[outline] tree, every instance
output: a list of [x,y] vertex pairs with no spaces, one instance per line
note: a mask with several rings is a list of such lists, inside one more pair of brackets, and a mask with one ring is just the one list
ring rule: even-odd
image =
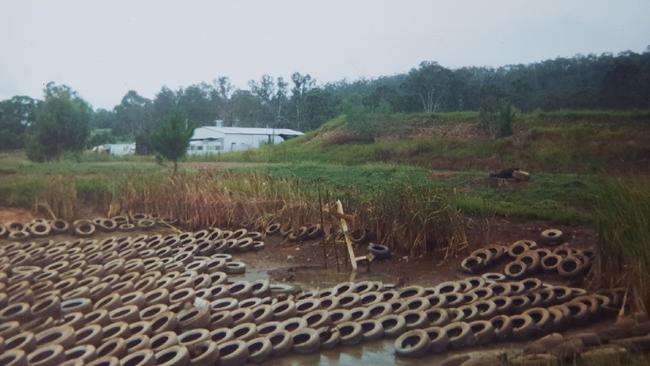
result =
[[84,148],[90,132],[89,123],[92,111],[91,107],[71,89],[64,85],[59,86],[50,81],[45,88],[45,99],[37,109],[34,123],[30,129],[30,136],[27,148],[28,159],[36,161],[44,161],[58,159],[65,152],[78,152]]
[[157,155],[174,163],[174,173],[177,172],[177,161],[186,154],[194,129],[188,121],[179,113],[171,113],[160,126],[158,130],[152,135],[149,142],[151,146]]
[[449,89],[451,78],[451,71],[434,62],[425,61],[420,63],[419,67],[413,69],[409,72],[408,77],[404,84],[405,89],[411,94],[417,97],[421,102],[424,113],[430,113],[438,111],[443,103]]
[[291,100],[294,106],[296,114],[295,115],[295,128],[300,130],[302,126],[303,112],[303,107],[304,99],[306,92],[313,88],[315,84],[315,80],[308,74],[304,75],[297,72],[292,74],[291,78],[293,83],[292,94]]
[[15,96],[8,100],[0,101],[0,150],[9,150],[22,148],[24,144],[26,130],[34,121],[38,101],[27,96]]

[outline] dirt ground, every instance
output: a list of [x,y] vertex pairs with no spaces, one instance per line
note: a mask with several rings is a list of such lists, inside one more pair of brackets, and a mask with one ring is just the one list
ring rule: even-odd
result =
[[[347,253],[343,245],[338,249],[339,266],[337,271],[336,255],[331,246],[326,248],[327,260],[324,260],[323,246],[319,240],[305,242],[299,244],[286,242],[277,235],[266,239],[267,249],[261,252],[241,254],[242,258],[259,272],[268,273],[273,280],[301,284],[307,287],[326,287],[341,281],[371,279],[399,285],[417,284],[424,286],[432,286],[443,281],[463,278],[468,275],[460,271],[460,261],[472,250],[488,244],[497,244],[508,245],[520,239],[537,239],[542,231],[549,227],[542,221],[515,221],[499,219],[468,229],[469,248],[458,256],[444,260],[428,257],[413,258],[395,253],[390,259],[360,265],[357,275],[351,274]],[[555,226],[566,233],[571,246],[582,248],[596,245],[596,234],[587,227]],[[551,282],[562,282],[557,275],[541,275],[542,279]],[[367,255],[367,250],[363,244],[355,248],[355,255]],[[493,272],[502,272],[505,262],[487,270]],[[485,227],[490,227],[487,233]]]

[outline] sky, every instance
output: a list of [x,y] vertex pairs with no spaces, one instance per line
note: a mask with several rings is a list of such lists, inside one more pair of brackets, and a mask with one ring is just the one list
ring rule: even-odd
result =
[[152,99],[163,85],[173,89],[211,80],[220,75],[229,76],[237,87],[246,87],[247,81],[265,74],[288,77],[294,72],[309,73],[321,83],[343,79],[367,78],[404,72],[426,59],[453,68],[468,66],[496,66],[584,54],[631,50],[642,53],[650,43],[650,0],[472,0],[322,0],[201,1],[197,0],[1,0],[0,10],[0,100],[16,95],[42,96],[42,88],[48,81],[69,85],[95,107],[111,109],[130,89]]

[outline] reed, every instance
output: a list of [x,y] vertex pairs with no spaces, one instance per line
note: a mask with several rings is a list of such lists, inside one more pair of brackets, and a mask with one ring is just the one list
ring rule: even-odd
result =
[[[245,224],[261,229],[272,221],[290,224],[293,228],[320,221],[318,198],[319,190],[326,205],[332,207],[336,199],[341,199],[347,212],[355,218],[351,223],[353,229],[369,229],[377,234],[378,241],[399,252],[415,255],[435,255],[445,257],[455,254],[466,242],[461,215],[449,205],[440,193],[431,187],[399,183],[382,185],[371,192],[360,192],[352,187],[347,189],[333,188],[317,183],[305,183],[297,178],[273,177],[265,174],[228,172],[204,170],[196,173],[184,172],[171,176],[153,175],[147,176],[135,175],[125,179],[111,205],[114,212],[154,212],[179,219],[183,227],[194,230],[209,227],[233,227]],[[327,220],[325,231],[333,233],[337,228],[334,220]]]
[[641,310],[650,310],[650,188],[650,177],[646,176],[627,180],[612,181],[603,186],[597,201],[597,225],[599,240],[597,248],[599,254],[593,268],[592,273],[597,285],[603,286],[628,288],[632,300],[631,307]]

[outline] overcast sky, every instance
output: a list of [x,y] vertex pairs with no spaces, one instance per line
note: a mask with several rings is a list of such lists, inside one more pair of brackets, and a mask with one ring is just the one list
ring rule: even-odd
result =
[[427,0],[369,0],[221,1],[53,0],[1,0],[0,8],[0,100],[19,94],[40,97],[43,86],[49,81],[68,84],[95,107],[112,108],[130,88],[151,99],[163,85],[174,88],[212,80],[218,75],[230,76],[237,86],[245,88],[247,81],[265,74],[287,77],[295,71],[311,74],[320,82],[376,76],[407,71],[423,60],[434,60],[445,66],[486,65],[492,66],[532,62],[559,56],[629,50],[641,52],[650,44],[650,0],[546,0],[542,1],[508,0],[441,1]]

